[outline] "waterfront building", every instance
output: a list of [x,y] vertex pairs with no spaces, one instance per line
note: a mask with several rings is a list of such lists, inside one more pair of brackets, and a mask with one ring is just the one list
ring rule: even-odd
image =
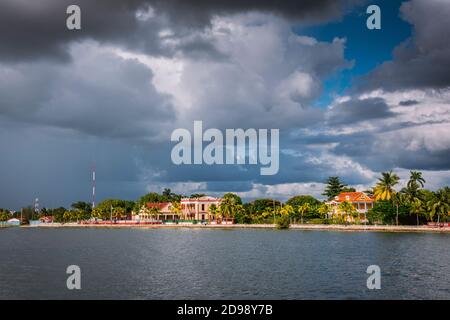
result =
[[151,220],[174,220],[178,217],[172,212],[172,204],[169,202],[165,202],[157,203],[149,202],[139,210],[138,214],[132,215],[132,220],[146,221]]
[[[369,196],[363,192],[342,192],[332,200],[326,203],[332,206],[332,210],[328,217],[330,218],[334,216],[338,216],[346,214],[339,209],[339,205],[344,202],[350,203],[358,214],[362,214],[365,215],[369,209],[373,208],[374,201],[375,201],[374,197]],[[347,220],[353,221],[352,217],[346,217]]]
[[227,220],[215,217],[214,213],[210,211],[213,204],[218,211],[223,198],[217,198],[206,196],[202,197],[194,198],[182,198],[180,204],[180,212],[176,214],[172,203],[168,202],[154,203],[150,202],[143,206],[142,206],[140,210],[132,215],[132,220],[137,221],[152,221],[157,220],[161,221],[174,220],[194,220],[212,223],[232,223],[232,219]]
[[223,199],[221,198],[217,198],[206,196],[195,198],[185,198],[181,199],[181,205],[182,215],[184,219],[191,220],[198,220],[212,222],[217,222],[213,214],[211,214],[210,207],[214,204],[218,210]]

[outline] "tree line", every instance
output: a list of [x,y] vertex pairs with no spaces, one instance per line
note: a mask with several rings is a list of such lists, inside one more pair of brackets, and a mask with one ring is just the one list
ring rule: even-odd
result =
[[[364,192],[375,199],[374,205],[364,216],[364,223],[399,224],[421,224],[429,222],[440,222],[449,220],[450,202],[450,187],[445,187],[435,191],[431,191],[424,188],[426,182],[421,172],[411,170],[409,179],[404,187],[397,190],[400,180],[398,175],[391,171],[381,173],[376,185]],[[352,216],[353,223],[361,223],[362,219],[361,214],[348,202],[339,203],[340,216],[329,216],[333,208],[325,201],[321,201],[310,195],[300,195],[292,197],[283,203],[278,200],[269,198],[256,199],[245,204],[238,195],[232,193],[225,193],[222,203],[218,206],[213,205],[209,207],[209,215],[215,219],[233,219],[236,223],[251,224],[276,223],[287,226],[291,223],[343,223],[347,221],[346,216]],[[32,220],[52,215],[54,222],[72,222],[86,220],[94,218],[106,220],[130,220],[133,212],[137,212],[143,208],[156,217],[160,213],[158,208],[147,208],[146,204],[150,202],[154,203],[171,202],[171,212],[182,220],[181,199],[188,196],[175,193],[166,187],[161,193],[153,192],[144,195],[135,201],[116,199],[105,199],[92,209],[92,204],[82,201],[74,202],[69,209],[62,207],[51,209],[44,208],[36,213],[32,207],[28,207],[12,215],[6,210],[0,209],[0,221],[4,221],[13,216],[18,217],[22,216],[23,220]],[[334,176],[327,179],[323,194],[329,202],[342,192],[353,192],[357,190],[341,182],[340,177]],[[197,193],[189,196],[191,198],[198,198],[205,195]]]

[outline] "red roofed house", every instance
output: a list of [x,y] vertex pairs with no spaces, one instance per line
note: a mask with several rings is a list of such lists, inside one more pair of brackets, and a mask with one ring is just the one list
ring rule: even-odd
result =
[[171,211],[172,207],[170,202],[155,203],[149,202],[139,210],[138,214],[133,216],[133,220],[147,221],[148,220],[175,220],[176,215]]
[[354,209],[361,214],[366,214],[369,209],[373,208],[373,206],[375,199],[369,196],[363,192],[342,192],[331,201],[326,202],[332,206],[332,210],[331,215],[338,215],[342,214],[339,209],[339,204],[344,202],[348,202],[353,205]]

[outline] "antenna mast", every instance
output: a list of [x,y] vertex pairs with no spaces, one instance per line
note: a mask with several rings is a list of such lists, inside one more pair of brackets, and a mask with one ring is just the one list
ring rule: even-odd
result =
[[95,207],[95,194],[96,182],[95,169],[95,165],[94,163],[92,170],[92,209],[96,208]]

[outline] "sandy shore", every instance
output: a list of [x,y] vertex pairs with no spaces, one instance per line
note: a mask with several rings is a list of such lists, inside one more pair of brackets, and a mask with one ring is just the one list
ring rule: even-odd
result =
[[[67,223],[63,224],[59,223],[50,223],[48,224],[44,224],[28,226],[21,226],[25,228],[109,228],[174,228],[221,229],[273,229],[277,226],[273,224],[244,224],[216,225],[184,224],[156,224],[152,225],[148,224],[111,224],[87,224]],[[319,230],[342,231],[357,231],[400,232],[431,232],[450,233],[450,227],[442,227],[444,228],[425,226],[403,226],[381,225],[347,225],[349,226],[340,225],[308,224],[292,224],[289,229],[298,230]]]

